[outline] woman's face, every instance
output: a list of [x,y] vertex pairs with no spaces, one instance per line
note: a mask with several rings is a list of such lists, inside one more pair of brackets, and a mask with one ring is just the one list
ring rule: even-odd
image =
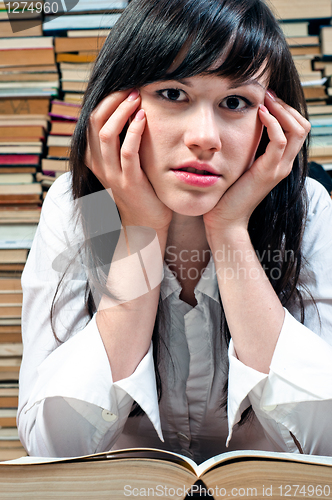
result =
[[262,79],[253,79],[243,84],[235,86],[231,80],[215,76],[203,76],[199,75],[178,81],[168,81],[152,83],[140,89],[142,101],[140,106],[146,111],[147,123],[143,135],[140,150],[141,165],[160,200],[175,212],[185,215],[201,215],[211,210],[230,186],[252,165],[261,136],[263,128],[258,116],[258,106],[264,102],[266,87]]

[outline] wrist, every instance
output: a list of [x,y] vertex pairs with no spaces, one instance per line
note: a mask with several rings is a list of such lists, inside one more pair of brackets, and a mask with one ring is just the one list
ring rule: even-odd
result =
[[134,226],[129,226],[122,229],[113,257],[108,273],[106,285],[109,294],[105,291],[101,298],[98,309],[99,311],[112,308],[116,306],[122,306],[126,309],[128,307],[137,310],[137,304],[148,299],[142,297],[154,295],[156,289],[158,289],[163,277],[163,250],[155,231],[150,228],[145,228]]
[[157,235],[160,241],[167,240],[169,225],[171,224],[167,224],[163,226],[156,226],[151,224],[137,223],[137,221],[129,220],[125,219],[121,219],[122,228],[125,232],[131,229],[136,228],[136,233],[137,235],[141,229],[143,232],[150,231],[151,235],[152,233]]
[[249,245],[252,247],[250,238],[247,227],[239,226],[232,226],[228,225],[220,228],[217,230],[212,230],[206,227],[206,236],[212,253],[216,250],[221,248],[222,246],[226,247],[233,248],[245,247]]

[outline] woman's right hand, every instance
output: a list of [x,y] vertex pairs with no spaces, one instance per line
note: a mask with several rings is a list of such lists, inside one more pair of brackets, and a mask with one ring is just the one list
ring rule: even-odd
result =
[[[132,118],[140,104],[141,100],[138,92],[120,91],[112,94],[103,99],[90,116],[87,136],[88,144],[85,157],[86,164],[113,198],[119,210],[123,228],[121,232],[109,271],[107,282],[112,297],[105,294],[101,297],[96,316],[96,323],[109,359],[114,382],[130,376],[147,353],[150,347],[160,293],[160,284],[162,277],[163,261],[162,257],[166,244],[168,229],[172,216],[172,211],[159,200],[140,165],[139,150],[142,136],[146,123],[146,117],[143,110],[139,110],[134,119]],[[157,245],[146,244],[144,238],[147,231],[141,227],[150,227],[158,234]],[[128,122],[130,122],[122,145],[119,137]],[[144,248],[145,252],[140,252],[141,260],[135,252]]]
[[[138,90],[130,91],[120,91],[113,93],[102,100],[92,113],[90,117],[88,129],[88,144],[85,157],[86,164],[106,189],[110,189],[112,195],[120,213],[121,221],[123,226],[142,226],[151,227],[158,232],[167,231],[172,218],[172,211],[160,201],[140,165],[139,151],[142,135],[146,125],[146,116],[144,110],[140,109],[132,120],[130,120],[140,104],[141,100]],[[120,135],[128,121],[129,123],[122,146],[120,142]]]

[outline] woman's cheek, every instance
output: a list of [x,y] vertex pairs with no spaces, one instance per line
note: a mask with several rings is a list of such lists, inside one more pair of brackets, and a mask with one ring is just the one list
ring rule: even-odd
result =
[[152,174],[153,166],[159,165],[161,158],[161,153],[163,149],[160,137],[164,136],[159,127],[158,127],[153,119],[149,119],[147,114],[147,122],[142,136],[141,141],[139,152],[141,167],[148,177]]
[[257,116],[256,127],[256,131],[254,139],[253,138],[252,151],[251,157],[249,160],[247,170],[251,167],[255,160],[257,151],[261,140],[264,128],[263,124],[261,122]]
[[246,122],[243,129],[245,136],[245,143],[248,148],[255,154],[261,140],[264,127],[262,123],[259,118],[258,111],[254,115],[249,117],[252,118]]

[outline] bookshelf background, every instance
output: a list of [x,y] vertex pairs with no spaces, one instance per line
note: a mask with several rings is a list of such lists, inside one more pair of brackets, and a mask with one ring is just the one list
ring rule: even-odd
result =
[[103,0],[97,1],[81,0],[71,11],[59,17],[38,13],[31,20],[31,12],[23,12],[28,7],[37,7],[38,2],[20,2],[20,20],[10,22],[5,2],[0,2],[0,461],[19,457],[26,454],[18,438],[16,426],[16,417],[18,401],[18,377],[22,354],[21,325],[22,294],[20,278],[39,219],[41,206],[48,189],[57,177],[66,171],[71,138],[80,112],[80,104],[93,63],[109,31],[128,2],[119,0]]
[[[80,110],[80,104],[93,63],[107,35],[129,1],[80,0],[73,10],[57,18],[38,13],[39,24],[21,18],[13,24],[15,34],[9,21],[5,3],[0,1],[0,460],[12,459],[26,454],[18,438],[16,426],[16,416],[18,396],[18,376],[22,353],[21,330],[21,317],[22,295],[20,278],[39,219],[41,206],[49,188],[57,177],[67,171],[70,141]],[[332,177],[332,69],[332,0],[291,0],[266,0],[274,11],[286,36],[302,81],[312,127],[310,158],[323,166],[326,172]],[[24,20],[26,29],[18,31]],[[23,10],[24,2],[19,3]]]

